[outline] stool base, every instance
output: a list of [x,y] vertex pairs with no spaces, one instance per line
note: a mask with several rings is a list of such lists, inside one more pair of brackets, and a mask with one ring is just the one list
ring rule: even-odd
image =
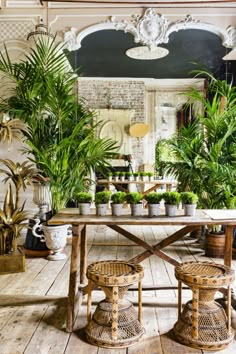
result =
[[118,334],[117,339],[112,339],[112,330],[111,326],[112,322],[112,304],[103,299],[98,305],[96,309],[92,318],[89,322],[86,328],[86,332],[87,340],[92,344],[103,347],[110,348],[119,348],[131,346],[137,342],[145,332],[139,321],[135,310],[132,303],[126,299],[121,299],[123,300],[119,300],[118,321]]
[[174,333],[177,340],[183,344],[191,347],[199,349],[203,349],[211,351],[216,350],[220,350],[226,348],[232,341],[234,337],[233,333],[230,334],[226,325],[227,321],[225,312],[222,306],[218,303],[214,301],[209,303],[199,304],[198,315],[198,339],[192,338],[192,301],[189,301],[185,306],[178,321],[174,324]]

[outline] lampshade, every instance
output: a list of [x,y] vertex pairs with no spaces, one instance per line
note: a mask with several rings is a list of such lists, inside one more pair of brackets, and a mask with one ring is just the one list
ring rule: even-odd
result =
[[43,36],[51,38],[55,37],[54,36],[48,30],[47,26],[44,24],[42,18],[40,21],[40,24],[37,24],[35,27],[35,31],[30,32],[27,37],[28,42],[29,41],[33,39],[36,40],[37,40],[38,36]]
[[149,130],[149,128],[148,124],[142,123],[135,123],[130,127],[129,132],[132,137],[140,138],[145,136],[148,132]]

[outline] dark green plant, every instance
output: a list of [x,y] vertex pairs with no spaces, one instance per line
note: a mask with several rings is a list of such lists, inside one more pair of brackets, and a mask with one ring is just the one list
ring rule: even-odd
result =
[[185,191],[190,190],[198,195],[199,199],[198,206],[206,209],[227,207],[236,194],[236,122],[235,118],[236,96],[236,88],[224,81],[216,80],[212,75],[205,73],[207,77],[208,81],[206,96],[194,88],[190,88],[186,93],[190,103],[197,102],[204,108],[196,112],[195,120],[188,126],[183,128],[171,139],[158,142],[159,150],[162,144],[168,152],[166,159],[162,159],[159,154],[158,165],[162,172],[177,179],[179,183],[178,187],[179,191]]
[[163,193],[163,198],[165,202],[165,204],[174,205],[179,205],[181,200],[181,196],[179,192],[174,191],[171,191]]
[[159,204],[160,202],[163,198],[163,193],[153,192],[150,193],[144,196],[144,198],[148,203],[149,204]]
[[120,171],[119,174],[120,177],[124,177],[126,173],[124,172],[126,171]]
[[110,199],[111,193],[110,191],[102,191],[95,193],[95,204],[104,204],[108,203]]
[[127,177],[130,177],[134,174],[130,171],[127,171],[126,174]]
[[126,200],[126,193],[121,191],[117,192],[116,192],[111,195],[111,201],[115,204],[123,204]]
[[143,195],[141,193],[137,192],[131,192],[127,194],[126,199],[127,203],[132,204],[138,204],[142,201],[143,197]]
[[181,200],[183,204],[196,204],[198,201],[198,197],[195,193],[191,192],[182,192],[180,193],[181,197]]
[[141,174],[138,172],[134,172],[133,175],[135,177],[137,177]]
[[91,203],[93,199],[93,197],[91,193],[87,192],[77,192],[79,193],[75,193],[74,198],[78,203]]
[[151,177],[155,174],[154,173],[150,171],[151,172],[147,172],[147,176],[150,177]]
[[5,91],[8,96],[0,99],[0,110],[14,118],[18,118],[27,123],[30,131],[24,131],[25,141],[28,147],[25,151],[31,158],[41,172],[49,181],[52,201],[51,205],[53,213],[66,206],[67,202],[74,197],[75,191],[84,191],[94,182],[90,177],[94,170],[102,171],[110,166],[109,160],[117,154],[117,147],[115,142],[108,139],[97,139],[97,131],[99,123],[94,124],[96,120],[94,113],[86,107],[84,100],[73,93],[77,82],[77,76],[75,72],[68,70],[68,63],[61,44],[56,44],[55,40],[40,39],[30,51],[26,58],[19,63],[12,63],[6,49],[5,53],[0,53],[0,71],[3,76],[3,84],[11,88]]

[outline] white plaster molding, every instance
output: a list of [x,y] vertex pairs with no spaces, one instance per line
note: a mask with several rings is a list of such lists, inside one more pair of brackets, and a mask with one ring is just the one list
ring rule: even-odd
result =
[[6,0],[6,7],[9,8],[41,8],[43,7],[39,0]]
[[133,35],[135,43],[139,43],[147,46],[151,48],[155,47],[162,43],[168,43],[170,34],[174,32],[178,32],[179,30],[192,29],[198,29],[207,31],[215,34],[220,37],[224,46],[230,48],[236,47],[236,27],[230,26],[225,30],[224,30],[212,24],[193,19],[192,16],[188,15],[182,20],[178,20],[174,22],[170,22],[164,15],[158,14],[152,7],[145,10],[144,15],[132,15],[130,21],[123,20],[119,21],[114,15],[106,21],[88,27],[81,31],[80,33],[76,34],[76,30],[74,27],[64,33],[64,41],[68,43],[67,48],[69,50],[75,50],[81,47],[82,40],[87,36],[92,33],[103,30],[121,30],[127,33],[127,32]]

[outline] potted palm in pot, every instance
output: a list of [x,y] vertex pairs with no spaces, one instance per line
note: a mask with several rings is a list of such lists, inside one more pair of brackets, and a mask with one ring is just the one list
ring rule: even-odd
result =
[[166,215],[169,216],[176,216],[177,208],[179,206],[181,199],[180,193],[175,191],[171,191],[163,193],[163,198],[165,202],[165,207]]
[[182,204],[184,209],[184,214],[187,216],[194,216],[195,214],[197,204],[198,200],[198,196],[194,193],[190,191],[185,191],[187,192],[182,192],[180,193],[181,197]]
[[[50,194],[51,216],[66,206],[69,200],[73,198],[75,191],[88,189],[94,182],[92,178],[94,168],[98,171],[110,166],[110,161],[117,153],[117,147],[115,142],[108,139],[101,139],[96,136],[99,123],[95,124],[94,114],[85,104],[83,99],[74,95],[74,88],[77,83],[77,76],[75,72],[68,70],[68,62],[62,45],[53,40],[39,39],[24,60],[19,63],[12,63],[6,50],[6,54],[0,54],[0,71],[11,88],[8,99],[0,99],[0,110],[20,119],[28,124],[30,130],[24,133],[27,147],[24,151],[28,154],[30,160],[35,163],[43,176],[48,179]],[[43,225],[44,232],[49,229],[48,225]],[[55,228],[50,225],[50,229]]]
[[111,193],[110,191],[101,191],[95,193],[95,200],[94,198],[96,209],[96,215],[101,216],[102,216],[106,215],[107,211],[107,209],[108,203],[110,199]]
[[92,203],[93,198],[92,194],[88,192],[77,192],[79,193],[75,193],[74,199],[77,201],[79,208],[79,210],[81,215],[89,215],[90,213],[91,201]]
[[127,194],[126,199],[127,203],[131,204],[130,205],[131,211],[131,215],[134,216],[141,216],[142,214],[142,202],[143,196],[141,193],[137,192],[131,192]]
[[117,216],[123,215],[122,214],[123,203],[126,201],[126,193],[121,191],[119,191],[114,193],[111,196],[111,201],[112,201],[111,205],[112,215]]
[[156,192],[152,192],[144,196],[144,198],[147,202],[148,209],[148,213],[149,217],[158,216],[160,215],[160,202],[163,198],[163,194],[161,193]]
[[[190,88],[186,93],[191,103],[197,102],[198,106],[203,108],[200,110],[196,110],[195,117],[189,125],[180,129],[176,135],[166,142],[162,142],[168,150],[168,158],[164,160],[159,159],[158,164],[164,173],[172,175],[178,180],[180,191],[190,190],[198,195],[198,207],[205,209],[217,209],[228,208],[227,201],[227,191],[230,191],[232,200],[236,194],[235,182],[236,178],[236,157],[235,136],[236,130],[235,111],[236,89],[235,87],[223,80],[217,80],[212,74],[205,72],[200,72],[197,74],[206,77],[206,94],[204,95],[196,89]],[[202,233],[202,237],[206,236],[206,246],[207,254],[213,256],[217,254],[219,255],[224,253],[224,235],[217,234],[213,234],[213,228],[206,226],[208,233]],[[216,242],[209,253],[210,246],[209,237]]]

